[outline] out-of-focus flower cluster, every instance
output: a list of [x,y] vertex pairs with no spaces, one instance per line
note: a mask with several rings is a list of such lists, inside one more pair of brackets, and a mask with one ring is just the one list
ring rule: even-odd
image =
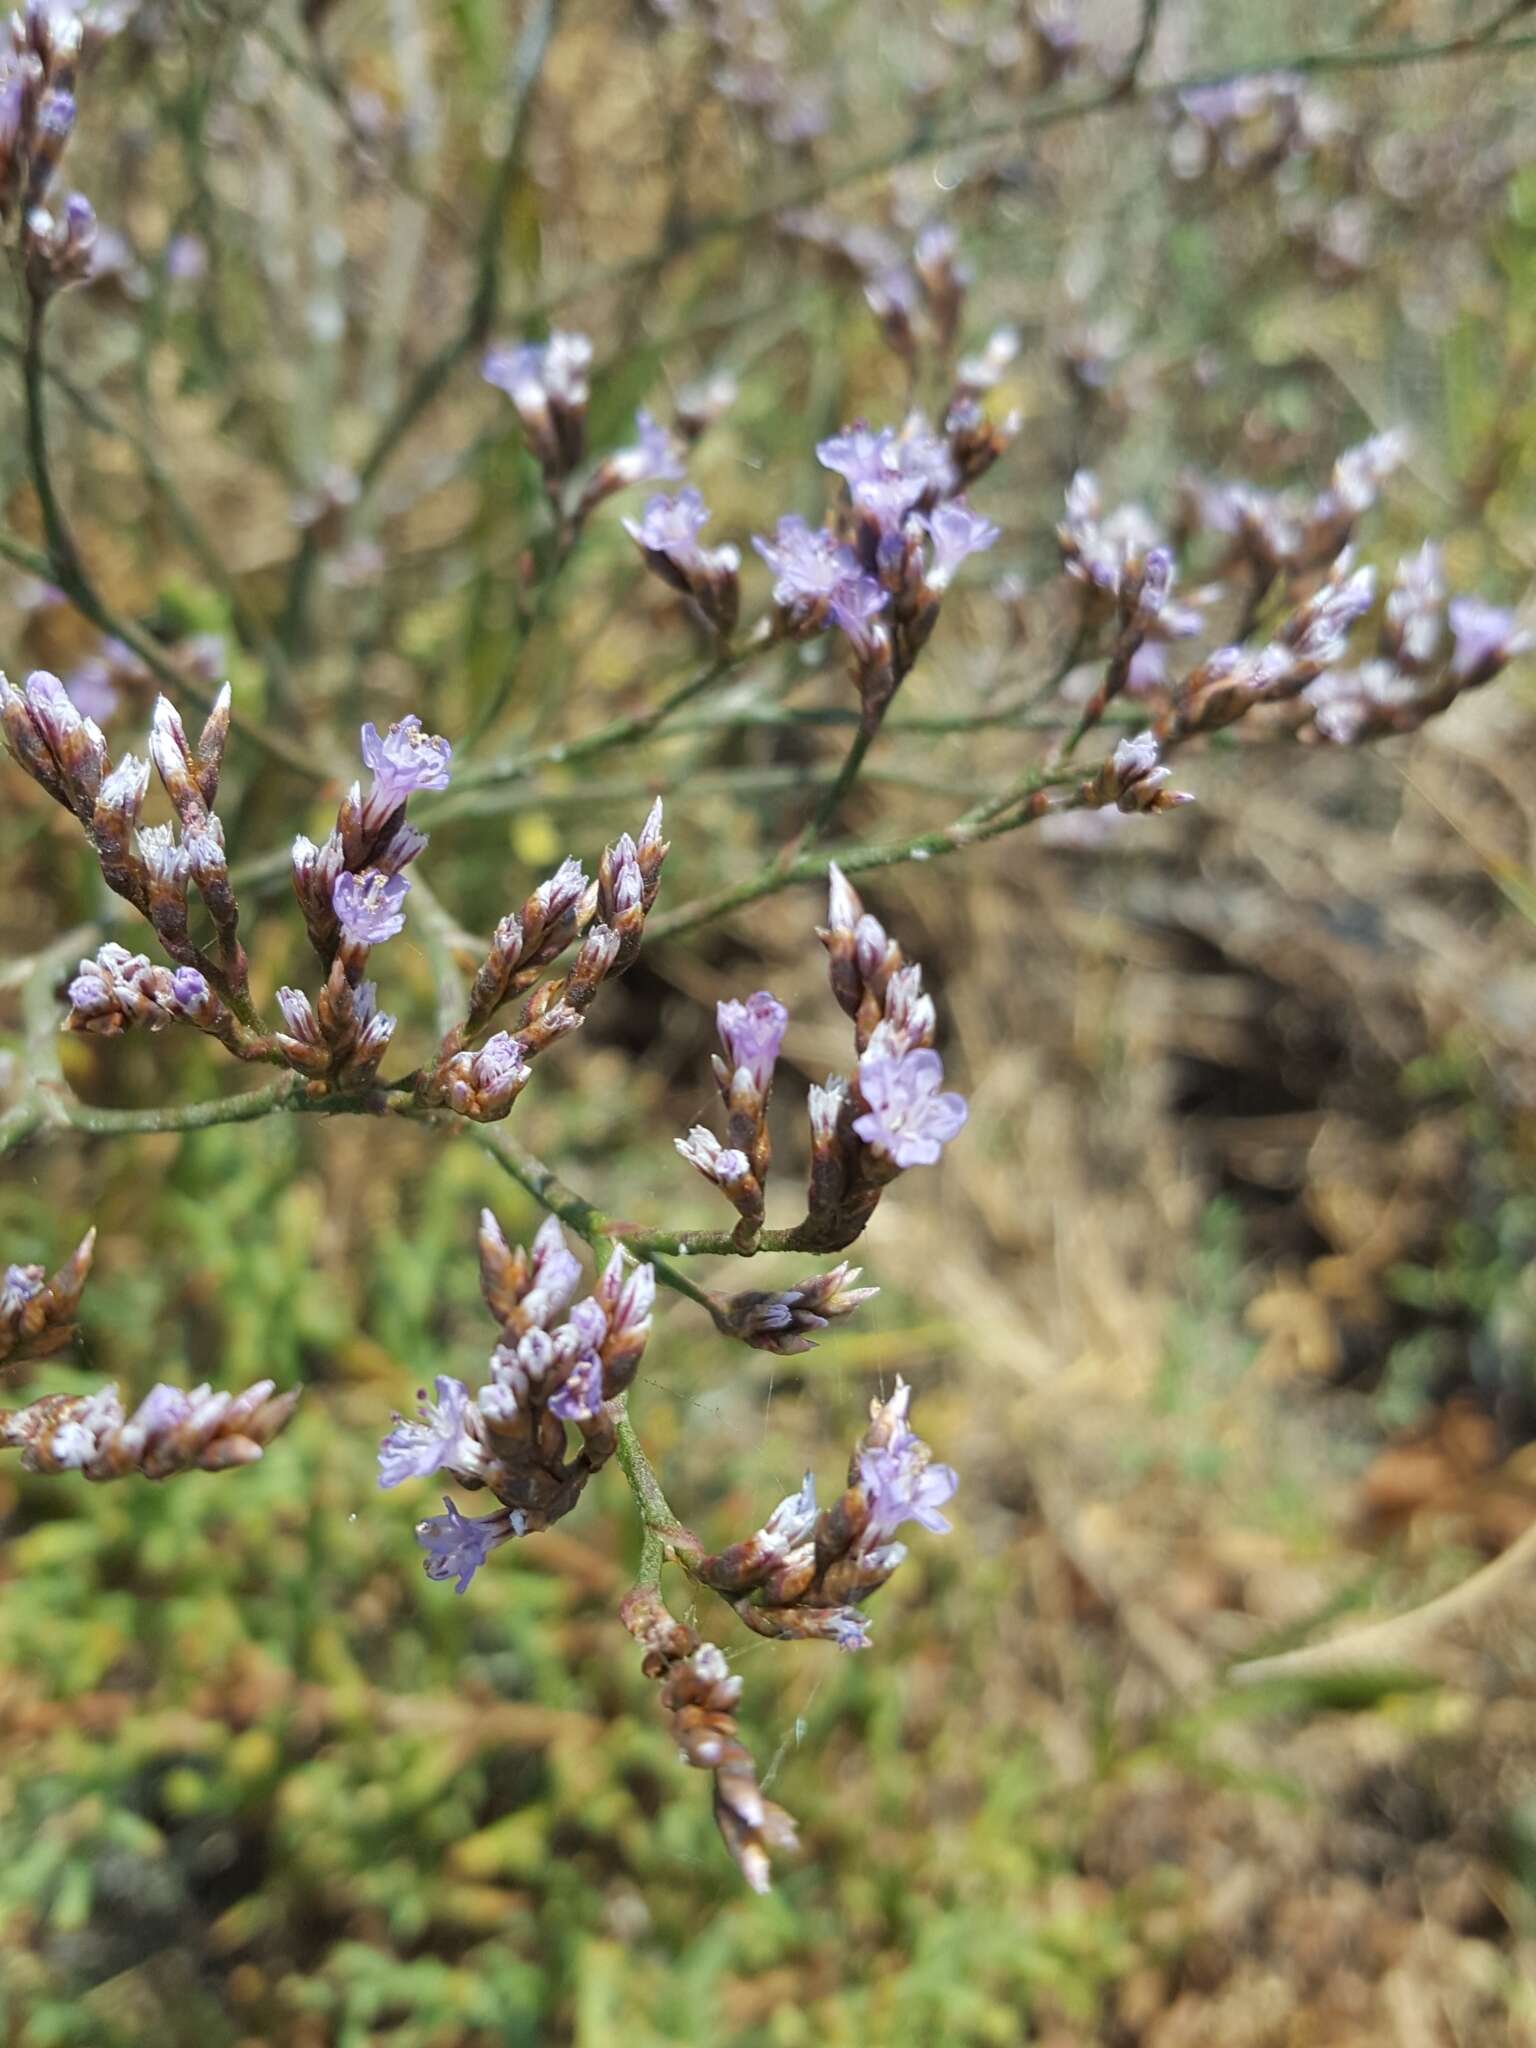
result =
[[89,1231],[62,1267],[49,1279],[40,1265],[8,1264],[0,1281],[0,1366],[45,1358],[63,1348],[73,1338],[79,1300],[92,1263],[96,1232]]
[[417,1525],[429,1577],[453,1580],[461,1594],[496,1546],[551,1525],[572,1510],[589,1480],[612,1458],[617,1442],[614,1418],[608,1407],[630,1384],[649,1337],[655,1282],[653,1270],[616,1250],[591,1293],[575,1300],[583,1271],[554,1216],[541,1227],[530,1250],[509,1246],[493,1214],[482,1212],[479,1241],[482,1293],[500,1332],[485,1385],[473,1395],[460,1379],[439,1375],[432,1398],[423,1393],[416,1418],[399,1417],[379,1448],[380,1486],[441,1474],[467,1490],[488,1490],[501,1505],[490,1515],[471,1519],[445,1498],[445,1513]]
[[79,13],[46,0],[30,0],[11,17],[4,46],[0,46],[0,228],[14,223],[27,290],[37,304],[65,285],[81,282],[90,272],[97,231],[94,209],[82,193],[70,192],[59,201],[53,195],[54,180],[77,119],[76,88],[85,32]]
[[[290,1418],[299,1398],[298,1390],[278,1395],[273,1380],[262,1380],[237,1396],[202,1385],[189,1391],[158,1382],[129,1414],[115,1385],[86,1394],[53,1394],[0,1414],[0,1448],[20,1450],[23,1468],[46,1476],[74,1472],[98,1483],[135,1474],[156,1480],[193,1469],[216,1471],[256,1462]],[[8,1265],[0,1282],[0,1364],[15,1365],[52,1356],[73,1337],[76,1309],[92,1263],[96,1233],[92,1230],[50,1281],[39,1266]]]
[[585,467],[592,345],[586,335],[555,330],[546,340],[495,344],[483,357],[482,376],[509,399],[528,449],[539,466],[548,498],[567,532],[575,533],[597,505],[618,491],[645,482],[679,481],[685,477],[685,436],[642,409],[635,414],[635,440]]

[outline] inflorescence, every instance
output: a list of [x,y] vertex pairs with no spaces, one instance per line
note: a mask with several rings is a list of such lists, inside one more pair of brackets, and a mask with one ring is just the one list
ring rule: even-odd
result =
[[[650,1338],[658,1279],[691,1298],[732,1341],[793,1356],[876,1294],[846,1259],[780,1287],[726,1292],[684,1282],[667,1255],[846,1252],[901,1174],[936,1164],[968,1120],[965,1097],[945,1085],[936,1007],[920,967],[854,889],[832,861],[823,945],[833,998],[852,1026],[847,1064],[808,1088],[805,1212],[790,1228],[770,1228],[770,1108],[792,1019],[768,989],[718,1002],[720,1131],[698,1123],[674,1144],[733,1213],[729,1230],[671,1233],[611,1221],[540,1167],[497,1153],[552,1212],[527,1249],[511,1246],[488,1210],[479,1223],[480,1283],[497,1335],[478,1385],[442,1372],[379,1446],[380,1486],[426,1480],[496,1504],[471,1515],[450,1495],[415,1527],[428,1577],[465,1593],[494,1551],[566,1517],[606,1466],[619,1462],[640,1506],[646,1544],[640,1578],[622,1608],[683,1759],[712,1775],[719,1830],[749,1884],[767,1887],[770,1855],[794,1846],[794,1823],[764,1793],[735,1719],[741,1686],[721,1648],[666,1608],[659,1581],[668,1560],[760,1636],[867,1647],[867,1601],[903,1563],[908,1523],[942,1535],[957,1477],[910,1428],[908,1386],[875,1403],[836,1501],[819,1509],[811,1475],[746,1537],[712,1553],[673,1513],[628,1421],[626,1398]],[[314,966],[312,985],[277,987],[273,1020],[258,1005],[218,803],[234,707],[227,683],[194,738],[167,697],[155,703],[145,757],[110,754],[100,723],[150,670],[111,635],[79,671],[0,682],[0,729],[20,768],[77,823],[106,887],[149,926],[164,961],[107,939],[66,982],[64,1029],[99,1039],[185,1026],[280,1074],[266,1107],[393,1114],[476,1133],[492,1152],[542,1053],[579,1031],[600,994],[638,959],[669,853],[660,800],[587,869],[569,854],[476,946],[456,929],[446,942],[416,864],[428,845],[411,807],[451,787],[455,748],[414,715],[361,730],[362,765],[321,838],[295,837],[288,872]],[[1107,501],[1091,472],[1072,477],[1056,536],[1065,654],[1030,702],[1060,729],[1044,764],[905,851],[913,859],[1071,812],[1153,818],[1192,800],[1171,785],[1170,755],[1226,727],[1345,746],[1413,730],[1500,674],[1533,640],[1509,610],[1448,590],[1432,543],[1400,562],[1384,597],[1357,553],[1361,523],[1405,451],[1395,433],[1347,450],[1315,494],[1187,478],[1167,519]],[[814,210],[782,217],[779,230],[858,278],[886,343],[943,403],[878,428],[859,419],[817,445],[829,506],[820,524],[790,513],[750,541],[768,576],[759,618],[744,631],[743,547],[702,537],[712,515],[687,475],[688,451],[734,397],[723,375],[679,396],[670,425],[639,411],[632,443],[589,456],[592,342],[573,331],[493,346],[481,372],[506,398],[546,496],[556,568],[606,499],[642,483],[670,485],[621,522],[649,572],[681,601],[711,652],[705,682],[769,648],[837,635],[856,704],[854,742],[826,801],[756,894],[822,866],[818,844],[930,639],[960,569],[1002,536],[968,498],[1018,430],[984,409],[1020,346],[1008,327],[961,354],[971,275],[952,229],[929,221],[910,246]],[[0,1438],[36,1473],[152,1477],[252,1463],[289,1419],[297,1396],[262,1381],[238,1396],[158,1384],[129,1412],[116,1389],[45,1397],[0,1416]],[[74,118],[79,23],[31,0],[0,57],[0,224],[15,220],[33,303],[83,272],[94,224],[84,200],[43,204]],[[1308,132],[1300,94],[1279,82],[1179,100],[1171,141],[1181,177],[1239,174],[1256,155],[1302,149]],[[372,956],[412,926],[412,896],[448,960],[435,1046],[395,1079],[384,1073],[399,1021],[381,1008]],[[68,1343],[94,1243],[90,1234],[56,1275],[13,1264],[0,1287],[0,1363],[46,1358]],[[770,131],[813,136],[803,89],[778,79],[753,33],[724,34],[713,37],[727,92]],[[1026,16],[1035,61],[1052,78],[1085,61],[1061,8],[1040,4]],[[311,537],[339,521],[357,482],[339,475],[304,516]],[[1097,727],[1127,723],[1098,760],[1073,758]],[[152,768],[170,815],[147,823]],[[590,1281],[563,1223],[595,1254]],[[661,718],[616,722],[626,738]]]

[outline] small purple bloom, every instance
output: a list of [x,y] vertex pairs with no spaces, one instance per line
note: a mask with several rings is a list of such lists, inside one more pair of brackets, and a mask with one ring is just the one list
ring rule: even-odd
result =
[[710,516],[701,494],[692,486],[671,497],[661,493],[649,499],[639,520],[625,517],[621,523],[631,538],[644,550],[664,555],[681,568],[696,564],[702,555],[697,536]]
[[596,1417],[601,1407],[603,1398],[603,1372],[601,1360],[595,1356],[578,1357],[563,1385],[549,1398],[548,1405],[550,1412],[567,1421],[576,1422]]
[[831,617],[846,636],[857,653],[871,657],[885,650],[884,637],[878,622],[887,604],[887,593],[872,577],[861,575],[841,585],[829,603]]
[[360,729],[363,762],[373,770],[375,779],[369,803],[388,812],[419,791],[442,791],[449,786],[452,749],[447,739],[425,732],[419,717],[413,714],[397,722],[381,737],[375,725],[369,722]]
[[143,1432],[146,1437],[156,1436],[180,1427],[192,1413],[192,1399],[185,1390],[166,1383],[158,1383],[153,1386],[130,1418],[129,1426]]
[[0,1284],[0,1318],[16,1319],[28,1303],[44,1290],[45,1280],[43,1269],[12,1264],[6,1268]]
[[1142,695],[1164,688],[1167,682],[1167,650],[1163,642],[1145,639],[1132,656],[1126,672],[1125,688],[1128,695]]
[[344,873],[338,877],[333,890],[333,908],[345,938],[356,945],[369,946],[385,942],[402,931],[405,921],[403,905],[411,883],[403,875],[389,875],[378,869],[369,869],[358,875]]
[[421,1397],[419,1422],[397,1416],[394,1429],[381,1441],[379,1453],[380,1488],[391,1488],[411,1478],[424,1477],[446,1466],[464,1446],[464,1423],[470,1399],[466,1387],[458,1379],[440,1375],[435,1380],[436,1400]]
[[510,1519],[505,1510],[484,1518],[465,1517],[447,1496],[443,1497],[446,1514],[423,1519],[416,1527],[417,1540],[428,1554],[425,1564],[426,1576],[435,1581],[456,1580],[455,1593],[464,1594],[477,1570],[486,1562],[492,1550],[516,1532],[517,1510]]
[[965,1099],[955,1092],[939,1093],[944,1073],[939,1055],[930,1048],[918,1048],[899,1057],[868,1057],[860,1064],[858,1084],[868,1112],[854,1120],[853,1130],[864,1142],[887,1154],[899,1169],[937,1162],[942,1148],[958,1134],[968,1115]]
[[212,999],[210,987],[202,973],[194,968],[183,966],[173,970],[170,981],[170,997],[176,1008],[181,1011],[195,1013],[207,1007]]
[[786,515],[779,520],[773,541],[754,535],[751,543],[776,577],[773,594],[776,603],[788,609],[827,603],[847,582],[861,575],[860,564],[852,549],[838,542],[826,529],[811,529],[799,515]]
[[1457,681],[1486,680],[1513,658],[1528,651],[1532,643],[1530,634],[1517,630],[1513,612],[1472,596],[1453,597],[1447,609],[1453,645],[1450,672]]
[[788,1021],[788,1011],[770,992],[760,989],[743,1002],[732,1000],[717,1004],[717,1026],[732,1074],[746,1069],[753,1090],[759,1098],[767,1097]]
[[844,1607],[832,1611],[827,1632],[837,1648],[847,1653],[855,1653],[869,1648],[868,1618],[857,1608]]
[[960,563],[970,554],[991,548],[1001,535],[996,525],[975,513],[960,500],[947,500],[934,508],[924,521],[933,549],[933,563],[926,579],[932,588],[943,589],[948,585]]
[[951,1525],[940,1509],[957,1492],[958,1478],[952,1467],[931,1462],[927,1446],[902,1422],[886,1445],[859,1453],[858,1477],[869,1504],[869,1520],[860,1545],[864,1553],[890,1540],[906,1521],[914,1521],[935,1534],[949,1533]]
[[621,487],[647,481],[676,481],[686,477],[686,468],[681,460],[675,435],[643,408],[635,413],[636,442],[618,450],[608,459],[611,469]]
[[88,656],[64,677],[64,687],[76,709],[85,717],[100,723],[107,721],[116,713],[120,703],[120,694],[115,685],[111,666],[98,656]]

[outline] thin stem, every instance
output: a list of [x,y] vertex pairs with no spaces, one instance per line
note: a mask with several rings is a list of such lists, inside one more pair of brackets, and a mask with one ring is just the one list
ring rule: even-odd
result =
[[[48,446],[44,346],[44,302],[31,303],[23,352],[23,375],[29,469],[42,520],[46,545],[46,573],[84,617],[128,646],[163,683],[207,709],[212,707],[216,693],[210,686],[174,667],[154,640],[109,609],[89,576],[55,487]],[[311,752],[296,741],[237,720],[235,730],[266,753],[313,780],[326,780],[325,771],[316,767]]]
[[[462,325],[421,367],[382,427],[357,471],[361,493],[367,494],[410,431],[445,388],[461,363],[488,339],[500,306],[504,218],[520,168],[529,112],[555,26],[558,0],[533,0],[512,60],[505,144],[496,165],[479,232],[475,284]],[[292,562],[279,639],[288,648],[302,640],[318,557],[317,539],[312,530],[301,542]]]
[[[647,1537],[686,1558],[702,1556],[703,1547],[675,1514],[632,1425],[627,1412],[627,1395],[621,1395],[608,1411],[614,1416],[617,1434],[617,1457],[639,1506]],[[648,1563],[653,1562],[658,1577],[661,1558],[660,1551],[649,1556],[643,1550],[640,1580],[644,1581]],[[656,1584],[653,1576],[647,1583]]]
[[[653,940],[677,936],[727,913],[802,882],[824,878],[829,859],[851,874],[909,862],[943,857],[1027,823],[1033,819],[981,820],[965,813],[948,826],[881,845],[851,845],[830,851],[810,850],[787,864],[773,861],[752,876],[648,920],[647,934]],[[1037,770],[1024,778],[1005,798],[1010,806],[1048,789],[1075,784],[1081,777],[1065,770]]]

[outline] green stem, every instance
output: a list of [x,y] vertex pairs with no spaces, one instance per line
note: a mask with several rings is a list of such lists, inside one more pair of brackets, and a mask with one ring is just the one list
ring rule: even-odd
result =
[[[156,642],[107,606],[87,572],[54,485],[47,436],[43,302],[31,304],[23,349],[23,373],[29,470],[43,525],[47,559],[45,572],[81,614],[105,632],[123,641],[168,688],[209,710],[215,700],[216,690],[172,665]],[[235,730],[262,751],[313,780],[326,780],[325,771],[316,767],[311,752],[298,742],[237,720]]]

